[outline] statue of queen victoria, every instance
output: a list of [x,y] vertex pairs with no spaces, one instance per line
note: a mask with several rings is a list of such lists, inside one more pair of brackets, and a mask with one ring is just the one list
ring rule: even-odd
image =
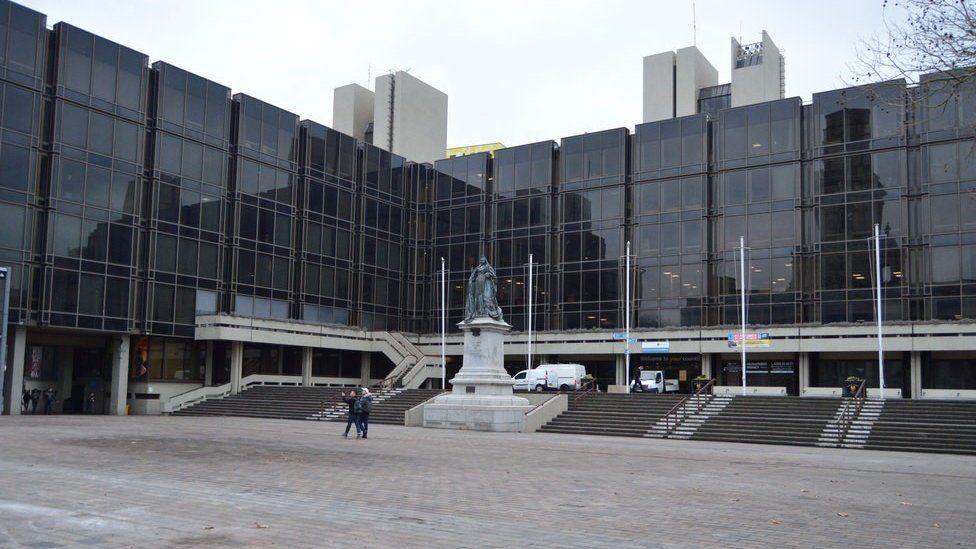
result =
[[471,272],[466,290],[465,315],[464,322],[469,322],[479,317],[486,317],[502,322],[502,311],[497,302],[496,296],[497,292],[497,277],[495,271],[485,257],[481,257],[479,263]]

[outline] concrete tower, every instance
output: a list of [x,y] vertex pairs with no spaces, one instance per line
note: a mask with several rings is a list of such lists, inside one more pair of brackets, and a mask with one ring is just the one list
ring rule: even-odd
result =
[[742,45],[733,37],[731,41],[731,61],[732,65],[731,94],[731,106],[735,107],[779,99],[785,97],[785,60],[780,51],[765,30],[762,33],[762,41],[758,43]]

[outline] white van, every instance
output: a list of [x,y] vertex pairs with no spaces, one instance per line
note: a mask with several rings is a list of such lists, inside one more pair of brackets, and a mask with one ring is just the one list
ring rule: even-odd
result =
[[640,382],[641,386],[640,390],[653,393],[670,393],[679,391],[679,380],[675,379],[664,379],[664,371],[656,370],[642,370],[640,374]]
[[568,391],[580,388],[582,383],[582,378],[586,376],[585,366],[579,364],[543,364],[533,369],[520,371],[513,378],[513,391],[533,391],[556,390]]

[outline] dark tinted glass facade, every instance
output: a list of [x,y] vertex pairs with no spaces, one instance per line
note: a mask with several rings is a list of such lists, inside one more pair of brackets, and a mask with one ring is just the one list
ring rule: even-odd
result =
[[[499,299],[506,318],[518,330],[526,329],[530,295],[536,330],[616,329],[624,325],[624,249],[631,242],[633,262],[633,325],[642,328],[723,326],[739,322],[739,289],[749,289],[749,321],[760,326],[873,321],[872,290],[874,270],[869,241],[876,223],[883,234],[884,315],[891,321],[956,321],[976,318],[976,161],[972,146],[976,91],[968,86],[949,96],[938,91],[939,75],[926,77],[918,89],[899,81],[815,94],[808,106],[793,98],[731,109],[722,86],[703,94],[697,115],[580,135],[437,161],[434,166],[412,162],[279,108],[161,61],[149,67],[148,56],[64,23],[47,30],[43,14],[0,0],[0,261],[12,268],[11,319],[21,323],[155,336],[150,353],[196,358],[201,350],[187,343],[199,315],[222,313],[424,333],[438,330],[441,257],[447,267],[449,330],[461,319],[466,278],[483,254],[498,272]],[[174,358],[162,378],[189,379],[200,372]],[[745,238],[748,264],[745,281],[738,273],[738,239]],[[255,351],[256,372],[277,360]],[[528,290],[528,255],[533,257],[533,288]]]
[[353,312],[355,222],[357,218],[354,197],[357,190],[357,143],[353,138],[311,121],[302,121],[301,135],[302,178],[301,193],[304,205],[298,235],[300,239],[299,274],[301,278],[301,319],[308,321],[350,325]]
[[54,29],[53,133],[50,137],[50,180],[44,274],[44,295],[40,321],[51,325],[126,332],[135,328],[135,296],[139,273],[138,247],[144,212],[140,208],[145,190],[144,171],[149,70],[147,56],[61,22]]
[[[492,261],[499,278],[498,298],[507,322],[518,330],[527,329],[528,302],[532,300],[533,330],[550,329],[549,291],[553,265],[553,212],[556,186],[555,141],[537,143],[495,151],[493,163],[493,186],[490,210],[494,219],[491,224]],[[529,288],[528,267],[530,254],[532,258],[532,289]]]
[[558,186],[557,224],[559,235],[558,267],[561,273],[556,309],[560,316],[559,327],[563,329],[600,328],[610,329],[621,325],[623,285],[621,268],[625,242],[629,236],[627,229],[628,152],[629,132],[622,128],[566,138],[562,140],[560,160],[561,176]]
[[227,150],[230,138],[230,89],[163,62],[153,64],[150,110],[152,125],[150,150],[152,166],[149,191],[151,195],[148,213],[145,328],[149,333],[192,336],[196,314],[216,314],[223,288],[225,224],[228,209],[227,188],[229,157]]
[[448,326],[453,327],[463,319],[464,291],[469,271],[476,266],[481,256],[486,256],[488,251],[486,237],[490,171],[489,164],[491,157],[487,152],[436,161],[436,178],[433,191],[432,212],[433,234],[432,278],[431,282],[436,288],[432,310],[439,309],[441,258],[445,260],[447,279]]

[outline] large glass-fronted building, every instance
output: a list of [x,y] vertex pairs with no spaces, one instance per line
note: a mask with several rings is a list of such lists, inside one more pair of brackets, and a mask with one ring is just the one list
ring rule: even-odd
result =
[[[728,387],[740,383],[743,368],[727,337],[740,322],[742,290],[747,293],[749,330],[768,335],[746,363],[749,383],[800,395],[827,395],[852,373],[876,382],[874,272],[881,270],[887,339],[885,383],[904,397],[976,397],[976,220],[976,89],[943,98],[900,81],[814,94],[809,105],[793,98],[731,108],[722,87],[700,101],[698,114],[440,160],[433,165],[416,163],[230,88],[67,24],[47,28],[45,16],[6,0],[0,0],[0,264],[11,268],[8,399],[33,388],[56,387],[65,411],[80,411],[94,392],[97,411],[160,411],[170,396],[201,385],[240,384],[250,374],[303,385],[373,383],[389,376],[416,385],[439,383],[441,308],[446,308],[448,370],[458,368],[464,289],[469,271],[484,255],[497,269],[499,302],[513,329],[505,349],[510,368],[525,367],[531,302],[535,365],[541,360],[583,362],[605,385],[622,384],[624,343],[618,338],[629,307],[635,338],[667,343],[668,353],[645,354],[633,343],[634,365],[663,369],[684,384],[702,372]],[[881,266],[875,266],[869,240],[877,223],[883,233]],[[740,276],[740,238],[746,246],[746,278]],[[441,258],[446,272],[446,305],[441,298]],[[629,242],[632,271],[624,271]]]

